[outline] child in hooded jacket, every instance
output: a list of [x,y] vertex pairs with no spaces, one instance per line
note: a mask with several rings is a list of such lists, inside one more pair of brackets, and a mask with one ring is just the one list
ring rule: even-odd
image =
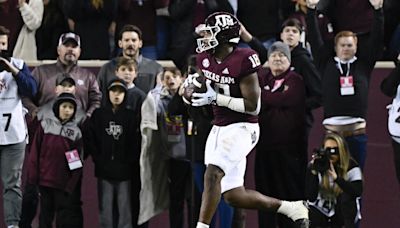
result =
[[[94,111],[91,118],[88,122],[86,131],[84,133],[85,151],[92,156],[95,166],[95,174],[98,180],[98,189],[100,220],[100,227],[108,228],[117,223],[119,227],[132,227],[131,206],[131,181],[133,174],[134,163],[138,160],[140,152],[140,139],[139,122],[134,111],[127,108],[126,101],[127,87],[125,82],[120,79],[113,79],[108,84],[105,104]],[[113,204],[115,201],[118,209],[118,216],[114,216]],[[118,217],[118,221],[112,221]]]
[[41,196],[39,223],[39,227],[44,228],[51,228],[55,216],[57,227],[83,227],[83,217],[80,196],[80,183],[82,176],[82,163],[80,159],[82,156],[82,134],[75,117],[77,109],[77,103],[73,94],[69,93],[61,93],[56,99],[52,107],[52,111],[45,114],[36,128],[33,141],[30,150],[28,168],[28,183],[38,185]]

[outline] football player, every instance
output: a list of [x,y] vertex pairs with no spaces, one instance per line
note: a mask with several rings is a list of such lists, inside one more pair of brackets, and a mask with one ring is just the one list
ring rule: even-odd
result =
[[231,14],[224,12],[217,12],[206,17],[205,24],[198,32],[201,36],[197,41],[197,65],[207,79],[206,85],[208,90],[204,93],[192,93],[192,106],[199,106],[213,104],[214,117],[213,121],[214,125],[207,140],[205,152],[205,163],[207,167],[204,178],[204,189],[197,228],[208,228],[222,194],[225,200],[231,205],[239,208],[269,210],[284,214],[303,227],[308,227],[308,210],[302,201],[288,202],[266,196],[252,190],[245,189],[243,185],[246,166],[246,157],[257,143],[259,136],[258,114],[260,110],[260,90],[257,73],[261,65],[258,56],[253,50],[236,47],[240,39],[239,33],[240,27],[239,21]]

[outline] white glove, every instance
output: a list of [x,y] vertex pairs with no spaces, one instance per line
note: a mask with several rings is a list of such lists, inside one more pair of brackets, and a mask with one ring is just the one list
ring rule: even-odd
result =
[[192,106],[201,106],[208,105],[212,103],[216,100],[216,97],[217,95],[213,88],[211,86],[211,81],[207,79],[206,82],[207,91],[204,93],[193,93],[192,96],[193,97],[191,101],[192,101]]
[[185,88],[190,84],[192,83],[194,78],[198,77],[200,75],[197,73],[193,73],[195,74],[189,74],[185,80],[183,84],[184,89]]
[[310,9],[315,9],[320,0],[306,0],[306,3],[307,7],[312,8]]

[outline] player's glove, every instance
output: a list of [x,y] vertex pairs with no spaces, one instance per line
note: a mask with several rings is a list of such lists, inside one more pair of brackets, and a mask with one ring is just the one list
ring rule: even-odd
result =
[[192,106],[201,106],[208,105],[216,101],[217,94],[211,86],[211,81],[207,79],[206,82],[207,91],[204,93],[193,93],[192,96]]
[[197,73],[193,73],[195,74],[188,74],[188,75],[183,84],[183,86],[184,88],[188,86],[189,84],[193,83],[193,79],[199,76],[199,74]]

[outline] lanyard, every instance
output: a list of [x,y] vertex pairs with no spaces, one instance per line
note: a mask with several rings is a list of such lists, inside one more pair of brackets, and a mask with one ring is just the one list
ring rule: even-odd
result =
[[[344,76],[343,72],[343,68],[342,70],[341,63],[339,62],[337,62],[337,66],[342,76],[343,74]],[[350,62],[347,62],[347,71],[346,76],[349,76],[350,68]]]
[[340,57],[335,56],[334,59],[336,63],[337,67],[339,70],[342,76],[343,74],[344,76],[343,71],[343,70],[341,66],[342,62],[343,64],[347,64],[347,71],[346,76],[349,76],[350,70],[350,64],[356,61],[357,59],[357,57],[355,56],[351,59],[347,61],[343,61],[338,58]]

